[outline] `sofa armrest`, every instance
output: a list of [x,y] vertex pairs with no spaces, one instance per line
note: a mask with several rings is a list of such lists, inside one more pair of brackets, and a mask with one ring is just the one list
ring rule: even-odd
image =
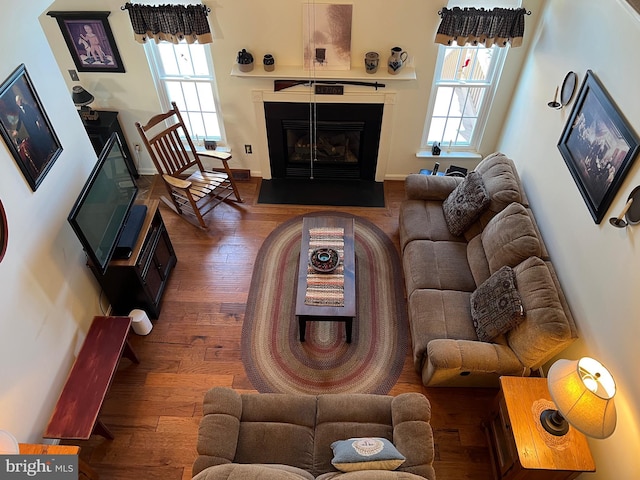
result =
[[514,352],[507,345],[468,340],[437,339],[429,342],[427,346],[427,356],[422,372],[422,378],[424,385],[431,386],[435,385],[466,386],[495,386],[500,375],[528,376],[530,372],[518,359]]
[[435,479],[435,473],[432,465],[435,457],[434,440],[432,429],[430,425],[431,413],[431,405],[424,395],[417,393],[405,393],[394,397],[391,406],[393,429],[393,442],[396,447],[406,458],[405,462],[399,467],[398,471],[417,475],[423,478]]
[[421,200],[445,200],[448,196],[463,179],[460,177],[427,175],[419,174],[409,174],[405,180],[405,191],[408,199]]
[[203,406],[203,417],[199,426],[197,446],[198,455],[192,468],[192,476],[211,466],[232,463],[235,456],[240,429],[240,422],[242,411],[242,401],[240,395],[232,389],[221,387],[216,387],[209,390],[205,395]]

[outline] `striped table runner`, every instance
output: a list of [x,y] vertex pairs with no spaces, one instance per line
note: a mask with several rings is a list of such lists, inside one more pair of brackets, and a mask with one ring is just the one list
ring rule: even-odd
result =
[[305,297],[305,304],[319,306],[344,306],[344,267],[343,263],[344,255],[344,229],[335,227],[321,227],[309,229],[309,257],[313,250],[319,248],[332,248],[339,253],[340,263],[334,271],[329,273],[317,273],[309,263],[307,275],[307,287]]

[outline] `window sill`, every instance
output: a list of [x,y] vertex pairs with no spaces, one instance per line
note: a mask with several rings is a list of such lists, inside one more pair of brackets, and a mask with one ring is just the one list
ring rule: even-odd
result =
[[433,155],[430,150],[421,150],[416,153],[416,157],[421,158],[431,159],[438,160],[436,159],[453,160],[465,160],[478,161],[482,159],[482,155],[476,152],[460,151],[452,151],[448,152],[443,150],[440,155]]

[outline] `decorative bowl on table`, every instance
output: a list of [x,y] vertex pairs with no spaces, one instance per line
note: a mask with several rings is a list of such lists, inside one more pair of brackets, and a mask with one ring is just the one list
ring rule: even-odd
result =
[[338,266],[340,262],[339,254],[335,249],[325,247],[321,248],[317,248],[311,252],[309,261],[312,268],[320,273],[329,273],[335,270]]

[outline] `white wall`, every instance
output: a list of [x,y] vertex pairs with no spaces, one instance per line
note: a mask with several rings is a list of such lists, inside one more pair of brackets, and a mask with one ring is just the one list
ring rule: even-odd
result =
[[20,441],[39,441],[72,361],[76,343],[86,330],[93,316],[99,314],[96,283],[85,265],[81,247],[65,219],[97,158],[80,121],[38,20],[38,16],[49,3],[45,0],[5,4],[0,19],[0,37],[3,47],[0,56],[0,82],[4,80],[23,62],[64,150],[37,190],[33,192],[19,170],[4,141],[0,141],[0,197],[7,213],[9,236],[8,250],[0,266],[0,428],[12,431]]
[[619,389],[615,399],[618,412],[617,430],[610,439],[590,441],[597,468],[597,474],[583,474],[583,478],[637,480],[640,470],[640,434],[638,428],[640,421],[640,384],[638,380],[640,324],[638,313],[640,309],[640,231],[635,227],[616,229],[609,224],[608,218],[620,213],[630,191],[640,183],[640,160],[635,162],[601,224],[595,224],[556,146],[572,107],[557,112],[545,106],[568,71],[576,71],[581,82],[589,68],[596,74],[636,133],[640,134],[640,106],[637,83],[640,76],[640,65],[637,61],[636,47],[640,42],[640,16],[625,6],[623,0],[584,0],[580,2],[549,0],[523,71],[499,147],[516,161],[534,211],[578,324],[580,340],[561,356],[574,359],[586,355],[596,357],[612,371]]
[[[302,65],[302,7],[308,0],[274,0],[262,2],[251,0],[217,0],[203,2],[211,8],[209,19],[215,40],[211,47],[226,132],[233,153],[232,168],[249,168],[254,176],[262,176],[261,159],[267,156],[264,139],[265,133],[256,120],[251,92],[257,90],[273,91],[273,81],[269,79],[241,78],[230,75],[238,50],[247,48],[259,62],[265,53],[272,53],[276,58],[276,65]],[[383,0],[352,0],[353,8],[352,43],[352,66],[361,66],[366,52],[372,50],[378,51],[385,62],[393,46],[399,45],[408,52],[411,64],[416,67],[417,81],[386,80],[385,92],[398,92],[393,121],[403,127],[394,129],[390,143],[388,163],[387,178],[403,178],[405,174],[433,165],[432,159],[415,158],[420,146],[437,49],[433,40],[440,18],[437,14],[442,5],[421,0],[407,0],[396,4]],[[143,122],[159,111],[160,107],[149,72],[142,45],[134,43],[128,12],[120,10],[123,0],[103,0],[95,9],[112,11],[108,18],[126,69],[124,74],[79,73],[80,83],[97,98],[93,107],[120,111],[121,121],[130,145],[138,143],[139,138],[134,126],[135,121]],[[481,149],[483,155],[493,152],[526,49],[518,48],[509,53],[506,70]],[[45,17],[41,21],[69,90],[74,86],[66,71],[75,68],[54,18]],[[50,10],[87,10],[86,0],[54,0]],[[141,172],[153,173],[154,169],[147,155],[143,150],[140,162]],[[532,26],[537,21],[536,6],[544,0],[528,0],[527,7],[535,12],[526,22]],[[345,92],[370,91],[365,87],[345,86]],[[244,153],[244,144],[252,144],[254,152],[251,156]]]

